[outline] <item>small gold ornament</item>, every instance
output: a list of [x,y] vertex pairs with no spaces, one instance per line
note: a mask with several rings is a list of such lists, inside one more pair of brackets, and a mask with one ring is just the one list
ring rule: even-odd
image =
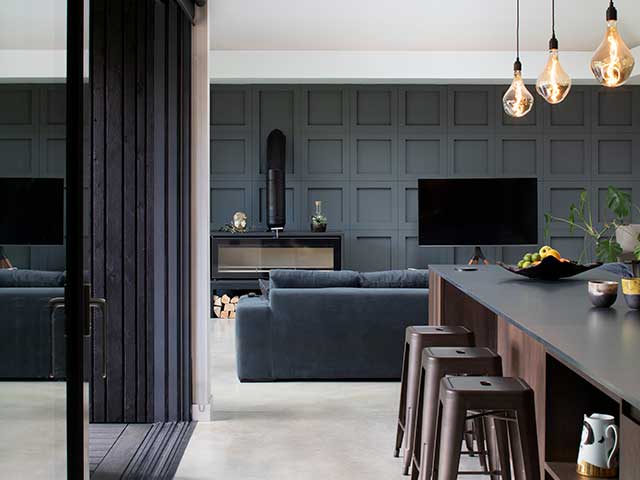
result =
[[242,232],[246,231],[247,225],[247,214],[241,211],[239,211],[233,214],[233,226],[234,230],[238,232]]

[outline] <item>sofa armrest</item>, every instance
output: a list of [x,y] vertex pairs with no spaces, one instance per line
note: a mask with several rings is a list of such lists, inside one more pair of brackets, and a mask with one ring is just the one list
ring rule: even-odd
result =
[[273,379],[272,366],[271,308],[268,301],[262,297],[243,296],[239,301],[236,312],[236,357],[238,378],[242,381],[267,381]]

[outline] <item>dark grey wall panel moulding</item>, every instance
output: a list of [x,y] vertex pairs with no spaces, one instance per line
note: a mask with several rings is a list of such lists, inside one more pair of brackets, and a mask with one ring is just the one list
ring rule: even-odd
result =
[[[228,221],[235,210],[246,210],[254,227],[264,228],[264,159],[266,136],[271,129],[280,128],[287,136],[287,228],[307,230],[314,200],[322,200],[329,222],[329,229],[346,232],[345,267],[366,270],[385,268],[425,267],[430,263],[462,262],[470,256],[470,248],[417,248],[417,179],[425,177],[498,177],[528,176],[539,178],[540,240],[542,243],[543,209],[564,215],[581,190],[587,188],[600,221],[604,221],[606,186],[612,183],[629,191],[638,202],[640,195],[640,86],[613,90],[576,85],[564,103],[552,107],[537,97],[533,111],[523,119],[512,119],[503,113],[500,100],[508,86],[480,85],[217,85],[211,87],[211,121],[212,231]],[[551,228],[551,242],[567,256],[579,256],[584,240],[555,223]],[[525,249],[514,247],[485,249],[492,260],[516,261]]]

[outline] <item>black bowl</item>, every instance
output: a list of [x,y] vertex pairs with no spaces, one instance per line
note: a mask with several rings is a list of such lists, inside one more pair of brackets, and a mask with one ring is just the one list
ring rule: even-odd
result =
[[513,273],[534,279],[553,280],[570,277],[587,271],[602,265],[599,263],[594,263],[583,265],[570,261],[561,261],[552,256],[547,256],[537,265],[524,268],[520,268],[516,266],[504,264],[498,261],[498,265]]

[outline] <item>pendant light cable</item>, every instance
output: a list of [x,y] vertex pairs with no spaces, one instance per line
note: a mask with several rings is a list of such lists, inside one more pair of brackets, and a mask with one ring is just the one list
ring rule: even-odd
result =
[[552,36],[554,39],[556,35],[555,32],[555,0],[552,0]]
[[517,56],[516,61],[519,62],[519,40],[520,20],[520,9],[519,5],[521,1],[517,0],[517,15],[516,30],[516,34]]

